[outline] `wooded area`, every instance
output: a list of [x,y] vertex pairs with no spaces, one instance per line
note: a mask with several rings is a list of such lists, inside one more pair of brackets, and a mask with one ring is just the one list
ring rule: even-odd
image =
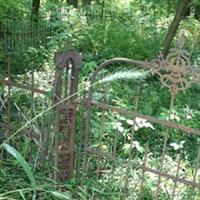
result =
[[200,200],[200,44],[200,0],[14,0],[1,0],[0,7],[0,199],[47,200],[56,199],[83,200]]

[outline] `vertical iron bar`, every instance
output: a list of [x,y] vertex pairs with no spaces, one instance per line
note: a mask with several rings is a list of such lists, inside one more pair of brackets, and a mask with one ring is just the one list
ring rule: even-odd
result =
[[[182,154],[181,152],[179,156],[178,163],[176,173],[176,177],[180,176],[179,175],[180,168],[182,156]],[[174,181],[174,184],[172,196],[172,200],[176,199],[175,198],[175,193],[177,185],[177,181]]]
[[[71,97],[70,102],[70,118],[69,135],[69,152],[70,150],[69,159],[69,163],[68,168],[69,174],[68,178],[71,178],[73,174],[74,161],[75,147],[75,141],[76,123],[76,118],[77,100],[77,95],[75,95]],[[70,95],[72,95],[76,93],[78,89],[79,71],[78,67],[73,60],[72,65],[72,74],[70,78]]]
[[[54,169],[55,167],[54,174],[54,179],[57,180],[58,178],[58,164],[59,150],[60,128],[60,124],[61,118],[60,113],[59,106],[60,105],[56,106],[56,129],[54,141]],[[62,70],[61,68],[57,68],[56,71],[56,89],[56,97],[56,101],[54,102],[59,102],[61,97],[62,89]]]
[[[160,165],[158,180],[156,192],[156,198],[157,200],[159,199],[160,191],[161,174],[162,168],[164,163],[166,151],[167,149],[167,143],[169,131],[169,130],[168,128],[165,132],[164,139],[164,144],[162,154]],[[172,115],[172,110],[174,106],[175,94],[172,94],[170,102],[169,115],[168,121],[169,120],[170,122],[171,113]]]
[[[104,133],[105,123],[105,110],[103,110],[101,114],[100,130],[99,141],[99,147],[101,150],[102,145],[102,141]],[[96,176],[97,180],[99,179],[100,167],[100,158],[101,160],[99,153],[97,156],[97,171],[96,169],[97,174]],[[106,84],[104,87],[104,102],[108,101],[107,100],[107,95],[109,88],[108,84],[107,86]]]
[[85,123],[84,138],[84,144],[83,159],[83,167],[84,177],[83,184],[85,183],[87,176],[87,168],[88,166],[87,167],[88,160],[87,162],[88,158],[88,147],[90,131],[90,127],[91,113],[91,105],[88,104],[88,101],[86,104],[87,109],[85,115]]
[[[75,142],[79,145],[77,145],[76,162],[76,174],[77,186],[80,186],[81,182],[80,179],[81,163],[81,158],[83,146],[82,147],[84,138],[83,136],[84,134],[84,116],[83,118],[84,114],[84,107],[81,102],[80,108],[80,114],[81,118],[80,123],[80,137],[78,138],[77,137],[77,142]],[[84,93],[81,101],[82,102],[85,98],[85,94]],[[79,139],[80,138],[80,141]]]
[[[199,164],[200,160],[200,151],[199,149],[198,155],[196,160],[196,164],[193,178],[193,183],[196,183],[197,173],[198,173],[200,162]],[[194,195],[194,200],[195,200],[195,186],[194,188],[193,186],[192,191],[190,195],[191,198],[191,200]]]
[[[103,110],[101,114],[100,130],[99,143],[99,147],[101,150],[102,144],[102,140],[104,132],[105,122],[105,110]],[[97,175],[96,173],[96,177],[97,181],[99,179],[100,171],[100,159],[101,161],[101,157],[98,152],[97,159],[97,167],[96,171]]]
[[[127,189],[128,191],[127,187],[128,189],[128,179],[130,172],[131,163],[132,155],[132,151],[134,139],[135,131],[136,119],[134,116],[133,123],[131,133],[130,147],[129,151],[128,160],[126,171],[125,184],[124,188],[126,192],[123,194],[126,195],[128,194],[124,194],[128,192]],[[137,111],[139,106],[139,102],[140,88],[141,88],[140,85],[140,83],[137,88],[137,90],[135,100],[135,112]]]
[[143,194],[144,183],[145,177],[145,171],[147,164],[148,149],[148,147],[146,144],[144,159],[142,170],[142,175],[140,187],[140,199],[143,200],[142,194]]
[[115,165],[117,150],[117,145],[119,140],[120,132],[117,130],[115,133],[114,144],[112,156],[114,160],[112,164],[112,170],[111,168],[112,177],[114,175],[114,171],[116,166]]
[[60,121],[59,117],[59,113],[60,112],[56,111],[56,126],[54,138],[54,153],[53,151],[54,157],[54,180],[57,181],[58,177],[58,170],[57,172],[58,168],[58,156],[59,140],[59,126],[58,126]]

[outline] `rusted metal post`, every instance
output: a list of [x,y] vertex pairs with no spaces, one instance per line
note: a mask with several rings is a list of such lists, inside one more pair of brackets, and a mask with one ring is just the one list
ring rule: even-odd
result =
[[64,53],[56,53],[55,58],[56,66],[55,89],[55,97],[54,102],[57,103],[61,100],[65,99],[67,100],[63,102],[56,107],[57,128],[58,132],[56,134],[55,150],[57,153],[55,163],[56,167],[59,171],[57,178],[64,180],[72,178],[73,172],[74,163],[75,155],[75,141],[76,121],[77,99],[78,84],[79,76],[79,71],[81,64],[81,59],[82,61],[81,55],[73,51],[68,51]]

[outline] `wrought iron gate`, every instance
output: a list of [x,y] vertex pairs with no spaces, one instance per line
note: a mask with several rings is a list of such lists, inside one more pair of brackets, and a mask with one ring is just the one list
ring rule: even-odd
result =
[[[85,111],[83,123],[84,147],[80,159],[83,158],[82,166],[78,170],[83,172],[83,182],[95,176],[97,181],[103,181],[111,187],[113,183],[117,182],[120,186],[122,191],[120,199],[178,199],[196,199],[200,198],[199,190],[200,188],[198,171],[199,167],[200,149],[196,154],[196,160],[194,161],[193,172],[186,172],[183,164],[184,150],[180,150],[174,151],[176,156],[172,159],[168,150],[173,147],[176,148],[176,144],[169,141],[169,135],[175,132],[179,138],[184,137],[195,136],[195,140],[199,140],[200,133],[199,124],[193,128],[179,123],[174,112],[177,96],[187,92],[191,86],[200,84],[200,74],[198,70],[190,64],[190,55],[183,48],[184,42],[182,37],[177,48],[171,49],[166,59],[162,55],[150,62],[145,62],[120,58],[111,59],[101,64],[92,74],[90,81],[90,87],[83,101]],[[168,95],[169,105],[166,119],[162,119],[140,112],[140,105],[142,89],[142,84],[140,81],[134,92],[135,105],[132,107],[133,111],[129,111],[113,104],[112,100],[108,100],[109,92],[109,86],[105,86],[102,92],[103,94],[101,99],[96,101],[95,92],[100,88],[92,85],[98,81],[98,76],[104,69],[113,68],[111,64],[123,63],[147,70],[158,76],[161,83],[162,90],[168,90]],[[118,120],[113,126],[113,131],[115,132],[112,136],[107,133],[107,127],[114,122],[108,119],[108,115],[113,115],[126,121],[131,125],[131,133],[129,136],[129,140],[127,156],[124,158],[120,156],[123,150],[120,138],[122,139],[123,128]],[[150,128],[147,138],[143,140],[142,150],[140,144],[136,139],[137,131],[141,126]],[[152,155],[152,142],[151,133],[159,135],[160,151],[159,155]],[[94,129],[93,117],[98,115],[99,117],[94,119],[99,122],[98,128]],[[107,145],[105,137],[111,137],[113,142]],[[183,195],[185,191],[189,191],[187,195]],[[156,128],[153,126],[158,127],[158,132],[155,133]],[[182,140],[179,147],[185,142]],[[157,163],[152,164],[153,160]],[[152,197],[148,196],[151,192]],[[139,152],[139,156],[135,156]],[[148,185],[151,181],[151,186]]]
[[[82,96],[78,95],[79,72],[81,64],[81,55],[73,51],[69,51],[62,53],[56,53],[55,58],[56,69],[53,96],[53,105],[56,116],[56,125],[53,154],[55,171],[54,176],[57,179],[67,180],[73,177],[77,179],[77,184],[84,185],[87,181],[91,179],[108,186],[108,190],[112,193],[118,190],[121,196],[117,199],[144,199],[149,195],[154,199],[200,199],[199,171],[200,157],[200,128],[199,123],[191,125],[181,123],[176,114],[175,109],[180,96],[189,91],[194,87],[198,87],[200,80],[200,72],[190,63],[190,55],[183,48],[183,40],[182,38],[177,48],[172,49],[165,59],[162,55],[150,62],[146,61],[145,62],[121,58],[116,58],[103,62],[92,74],[89,80],[89,85]],[[103,77],[105,69],[109,72],[113,70],[119,63],[148,71],[160,79],[154,82],[159,85],[158,91],[165,91],[165,99],[161,99],[160,106],[164,102],[168,104],[165,117],[155,116],[147,110],[142,110],[145,102],[143,100],[145,83],[140,81],[134,82],[133,89],[128,96],[119,97],[117,103],[116,99],[111,99],[109,95],[113,92],[112,83],[101,85],[98,78]],[[34,85],[34,72],[32,72],[31,83],[29,86],[13,82],[10,74],[10,67],[8,64],[8,78],[0,81],[7,86],[7,123],[1,122],[0,127],[6,129],[8,133],[5,137],[9,137],[12,131],[12,86],[30,91],[30,117],[34,119],[34,109],[33,104],[36,94],[48,95],[48,91],[37,89]],[[52,130],[46,129],[47,134],[38,135],[36,125],[33,120],[30,125],[30,137],[32,142],[35,137],[40,137],[42,157],[43,160],[50,159],[48,154],[44,147],[48,136]],[[187,162],[185,151],[191,151],[184,143],[187,137],[194,141],[194,153],[196,158],[189,172],[185,166],[191,164]],[[124,108],[120,101],[123,97],[133,99],[134,103],[127,108]],[[170,139],[172,134],[176,134],[176,138],[179,138],[178,144]],[[192,104],[198,103],[195,98],[190,100]],[[20,111],[19,119],[24,114]],[[159,105],[155,105],[156,109],[160,109]],[[120,86],[125,87],[124,81]],[[187,123],[187,116],[183,116]],[[78,118],[80,125],[76,122]],[[199,116],[199,112],[194,116]],[[41,122],[40,126],[44,126]],[[3,101],[3,106],[6,106]],[[54,118],[49,123],[53,122]]]

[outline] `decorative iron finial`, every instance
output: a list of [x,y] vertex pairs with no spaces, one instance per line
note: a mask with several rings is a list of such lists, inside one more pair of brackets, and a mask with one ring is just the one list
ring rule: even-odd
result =
[[174,95],[189,88],[192,83],[200,83],[200,73],[195,70],[190,61],[190,57],[189,53],[185,50],[183,48],[185,42],[185,38],[184,33],[181,33],[181,35],[178,43],[178,47],[170,49],[170,52],[165,59],[163,55],[162,54],[155,59],[149,64],[151,65],[146,65],[146,67],[150,68],[155,73],[159,75],[161,83],[166,87],[168,88],[170,93]]

